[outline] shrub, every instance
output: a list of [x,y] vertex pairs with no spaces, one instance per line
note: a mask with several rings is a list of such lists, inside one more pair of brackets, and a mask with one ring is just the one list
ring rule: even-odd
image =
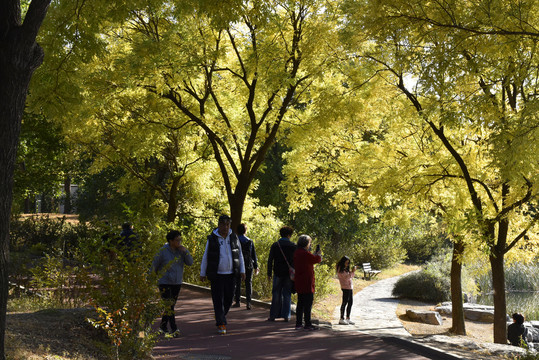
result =
[[149,354],[156,340],[156,335],[152,330],[152,324],[164,308],[157,291],[157,278],[155,274],[149,271],[150,264],[160,244],[160,232],[153,229],[154,234],[142,228],[139,232],[140,240],[138,249],[126,253],[125,248],[114,248],[112,243],[104,247],[100,239],[89,239],[80,250],[96,275],[97,286],[88,286],[90,302],[97,311],[97,318],[89,320],[93,325],[106,331],[116,352],[117,358],[130,359],[143,357]]
[[20,251],[30,249],[36,255],[44,255],[45,251],[49,251],[53,249],[60,251],[64,257],[72,258],[78,247],[79,241],[89,237],[96,236],[96,230],[85,223],[72,224],[67,222],[65,218],[53,219],[48,216],[32,217],[21,221],[16,219],[12,220],[10,226],[10,247],[11,251]]
[[412,221],[411,227],[402,229],[402,246],[406,251],[408,261],[415,264],[421,264],[431,259],[432,255],[438,252],[444,248],[450,246],[449,242],[443,234],[437,233],[437,229],[427,222],[427,218],[424,219]]
[[366,262],[370,262],[373,268],[381,269],[388,268],[403,261],[406,257],[406,252],[401,245],[401,237],[397,235],[399,229],[395,227],[391,228],[386,227],[380,223],[371,225],[369,232],[364,233],[363,238],[359,239],[354,247],[353,264],[360,264]]
[[450,284],[446,278],[436,276],[425,271],[420,271],[404,276],[397,281],[392,291],[392,295],[399,298],[404,298],[413,299],[426,302],[433,302],[435,303],[450,300]]

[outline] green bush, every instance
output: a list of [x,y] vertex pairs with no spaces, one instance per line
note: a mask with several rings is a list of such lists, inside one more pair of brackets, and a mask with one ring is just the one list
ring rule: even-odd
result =
[[431,302],[435,303],[450,300],[450,282],[445,278],[436,276],[425,271],[421,271],[419,272],[415,272],[399,279],[393,288],[392,295],[399,298],[404,298],[413,299],[426,302]]
[[121,248],[115,248],[110,244],[104,247],[100,238],[87,239],[85,243],[81,245],[81,253],[86,263],[90,264],[96,281],[87,283],[85,288],[89,290],[88,294],[89,300],[96,310],[96,317],[88,320],[96,327],[106,331],[116,352],[117,358],[128,359],[140,358],[149,354],[156,340],[156,335],[152,330],[152,325],[164,308],[157,291],[157,276],[149,271],[151,262],[161,244],[160,239],[164,238],[159,229],[152,228],[150,231],[141,227],[138,233],[140,237],[139,248],[128,253]]
[[445,247],[450,246],[450,243],[444,235],[437,232],[436,228],[433,228],[432,225],[427,222],[427,217],[423,220],[413,221],[409,228],[401,229],[402,237],[402,246],[406,251],[408,261],[415,264],[421,264],[431,259],[432,255],[440,251]]
[[10,247],[11,251],[22,251],[31,249],[35,255],[44,255],[45,251],[49,251],[53,249],[61,252],[64,257],[71,258],[73,257],[78,248],[79,240],[96,236],[97,230],[85,223],[73,224],[66,222],[66,218],[52,219],[48,216],[26,218],[25,220],[12,219],[10,226]]
[[391,228],[385,227],[382,223],[372,224],[369,232],[364,233],[363,237],[358,239],[354,248],[354,253],[351,258],[354,264],[360,264],[366,262],[370,262],[373,268],[381,269],[388,268],[403,261],[406,257],[406,253],[401,244],[402,237],[398,236],[399,229],[395,227]]

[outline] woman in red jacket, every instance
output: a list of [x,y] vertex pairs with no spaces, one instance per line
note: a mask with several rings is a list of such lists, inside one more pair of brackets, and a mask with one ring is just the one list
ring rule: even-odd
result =
[[[315,330],[319,329],[311,324],[311,313],[315,289],[314,264],[322,262],[321,253],[318,248],[314,255],[309,251],[311,246],[312,240],[308,235],[302,235],[298,238],[297,245],[297,249],[294,254],[295,282],[295,286],[298,296],[298,301],[296,309],[296,329]],[[305,326],[303,326],[303,317],[305,322]]]

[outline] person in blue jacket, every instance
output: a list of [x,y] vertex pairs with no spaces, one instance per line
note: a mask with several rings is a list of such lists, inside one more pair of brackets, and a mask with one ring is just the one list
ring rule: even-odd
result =
[[[252,289],[252,284],[253,274],[256,275],[259,273],[258,266],[258,261],[253,240],[252,240],[246,236],[247,226],[243,223],[238,225],[236,233],[240,242],[242,252],[245,266],[245,287],[246,307],[249,311],[251,309]],[[240,307],[241,287],[241,276],[236,276],[235,281],[235,304],[231,307]]]
[[[162,299],[168,305],[162,316],[160,327],[160,332],[164,334],[169,334],[173,337],[178,337],[180,333],[175,321],[175,317],[174,308],[178,298],[183,280],[184,264],[189,266],[193,264],[193,259],[187,248],[181,244],[181,233],[176,230],[172,230],[166,235],[167,243],[163,246],[155,257],[152,264],[154,271],[159,275],[163,274],[158,281],[158,284]],[[171,327],[169,332],[167,325]]]

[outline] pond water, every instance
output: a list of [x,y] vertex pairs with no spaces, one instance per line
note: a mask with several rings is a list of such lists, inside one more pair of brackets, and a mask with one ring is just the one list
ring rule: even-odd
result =
[[[525,316],[526,320],[539,320],[539,292],[509,292],[511,293],[506,293],[507,313],[511,314],[516,312],[521,313]],[[486,305],[493,305],[493,295],[478,295],[476,303]]]

